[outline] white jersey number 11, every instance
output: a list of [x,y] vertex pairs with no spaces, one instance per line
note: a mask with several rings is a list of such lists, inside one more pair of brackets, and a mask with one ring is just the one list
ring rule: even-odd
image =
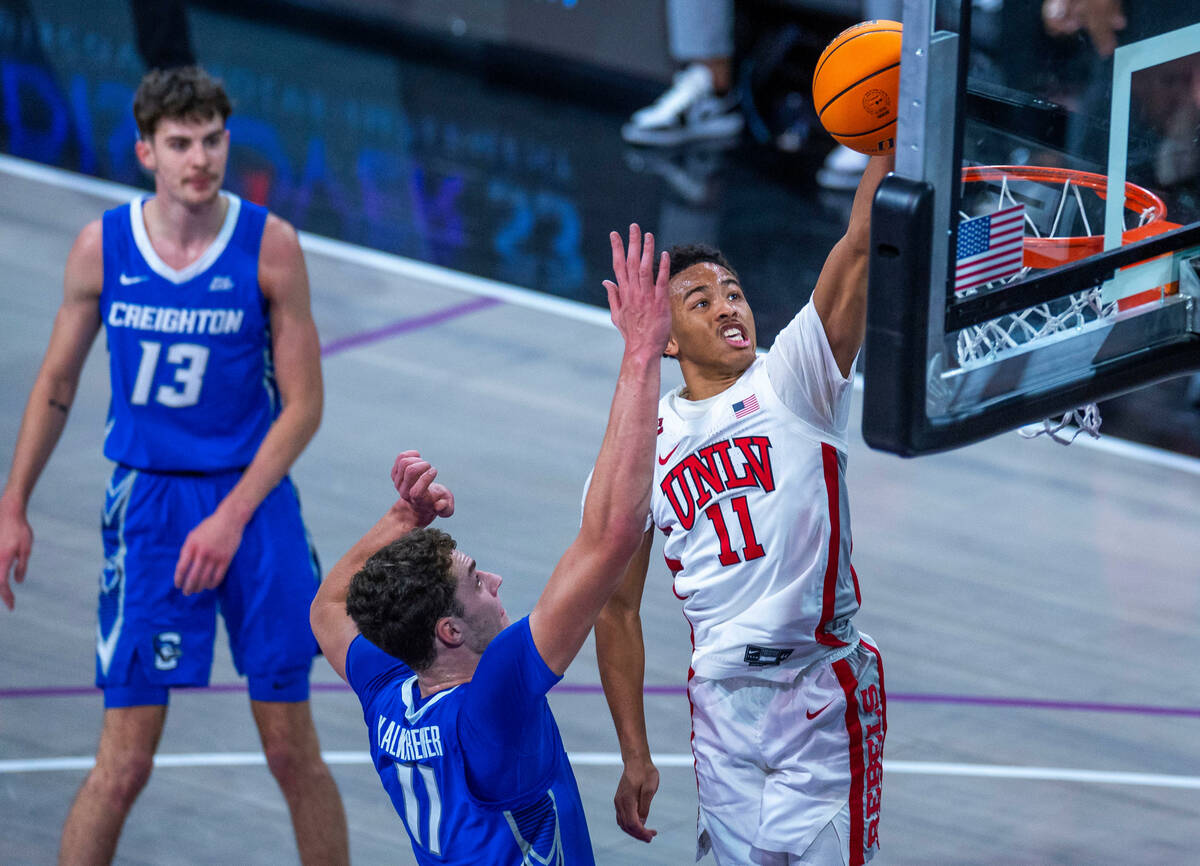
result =
[[710,519],[718,536],[720,547],[719,562],[726,567],[743,560],[748,561],[762,557],[765,552],[762,546],[758,543],[745,496],[737,496],[730,499],[730,504],[737,516],[745,543],[740,556],[732,547],[729,533],[720,504],[715,502],[706,508],[704,513]]

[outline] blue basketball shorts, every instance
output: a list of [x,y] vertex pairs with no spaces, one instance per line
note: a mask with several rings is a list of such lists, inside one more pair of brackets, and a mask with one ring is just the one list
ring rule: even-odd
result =
[[241,543],[220,586],[188,597],[173,585],[178,556],[188,533],[213,512],[241,477],[241,471],[204,475],[159,474],[118,466],[109,481],[101,520],[105,562],[100,575],[95,684],[104,690],[106,707],[167,704],[168,688],[209,684],[218,610],[224,619],[236,670],[247,677],[252,700],[294,702],[307,700],[312,660],[319,650],[309,624],[309,608],[320,581],[320,568],[301,517],[298,495],[287,477],[264,500],[244,530]]

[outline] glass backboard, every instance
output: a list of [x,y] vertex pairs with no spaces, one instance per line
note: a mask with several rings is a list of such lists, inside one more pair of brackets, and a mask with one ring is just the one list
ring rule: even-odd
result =
[[874,207],[865,379],[864,437],[871,446],[907,455],[945,450],[1200,368],[1199,282],[1200,250],[1200,0],[1153,3],[1113,0],[905,0],[896,172],[881,185]]

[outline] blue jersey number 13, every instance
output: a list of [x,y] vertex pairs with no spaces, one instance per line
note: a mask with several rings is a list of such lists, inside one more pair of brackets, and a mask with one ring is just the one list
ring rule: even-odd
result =
[[[187,343],[176,343],[169,346],[165,361],[174,367],[174,385],[160,385],[154,394],[154,401],[171,408],[179,408],[193,405],[198,402],[209,351],[206,346]],[[145,405],[149,401],[162,344],[154,341],[140,341],[142,354],[130,401],[133,405]]]

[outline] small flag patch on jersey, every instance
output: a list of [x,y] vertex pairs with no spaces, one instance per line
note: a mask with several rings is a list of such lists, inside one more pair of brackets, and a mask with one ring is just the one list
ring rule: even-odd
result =
[[735,417],[739,419],[753,413],[760,408],[755,394],[751,394],[748,398],[737,402],[732,405]]
[[1023,265],[1024,205],[1016,205],[996,212],[966,220],[958,224],[955,277],[955,291],[959,292],[986,284],[1018,273]]

